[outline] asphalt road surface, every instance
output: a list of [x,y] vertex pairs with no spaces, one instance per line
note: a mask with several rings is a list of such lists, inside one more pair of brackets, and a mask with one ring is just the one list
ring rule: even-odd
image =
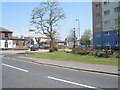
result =
[[118,76],[116,76],[104,74],[95,73],[82,71],[76,70],[74,70],[51,66],[46,65],[36,64],[28,62],[21,61],[9,58],[3,57],[2,60],[2,88],[91,88],[95,89],[100,88],[118,88]]

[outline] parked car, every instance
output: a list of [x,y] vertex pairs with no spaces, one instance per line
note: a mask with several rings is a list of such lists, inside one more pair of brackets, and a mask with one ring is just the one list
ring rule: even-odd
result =
[[39,50],[39,46],[32,46],[30,47],[31,51],[34,51]]
[[39,46],[40,49],[44,49],[44,46]]
[[48,49],[50,47],[48,46],[39,46],[40,49]]

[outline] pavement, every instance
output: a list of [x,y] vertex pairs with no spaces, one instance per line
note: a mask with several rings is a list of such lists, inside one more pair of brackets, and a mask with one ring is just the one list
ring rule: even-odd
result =
[[[94,72],[102,73],[116,75],[120,75],[120,73],[118,73],[119,68],[117,67],[119,66],[114,66],[104,65],[90,64],[85,63],[71,62],[64,61],[54,60],[43,59],[33,58],[27,57],[25,56],[26,54],[24,51],[23,55],[19,55],[22,54],[20,52],[18,53],[20,54],[15,56],[15,55],[11,58],[16,58],[17,60],[21,60],[28,61],[41,64],[51,65],[54,66],[67,68],[72,69],[80,70]],[[41,49],[41,53],[48,52],[47,50],[43,50],[43,52]],[[37,53],[35,52],[28,52],[31,53]]]
[[12,54],[25,53],[40,53],[38,52],[42,53],[49,52],[49,50],[45,49],[47,50],[43,49],[41,49],[36,51],[24,50],[8,50],[0,51],[0,54],[4,55],[5,54]]
[[101,73],[91,72],[79,70],[64,68],[48,65],[40,64],[24,61],[18,60],[13,58],[13,56],[21,56],[19,55],[14,55],[12,56],[6,57],[2,57],[2,90],[7,90],[3,88],[38,88],[38,89],[41,88],[81,88],[93,90],[102,90],[107,89],[114,90],[119,90],[118,83],[118,76],[114,75],[105,74]]
[[42,64],[51,65],[61,67],[73,69],[80,70],[88,71],[95,72],[104,73],[109,74],[118,75],[118,68],[119,67],[115,66],[102,65],[92,64],[83,63],[73,62],[62,61],[56,60],[51,60],[45,59],[31,58],[23,56],[24,57],[19,57],[19,59],[24,60],[25,60],[37,63]]

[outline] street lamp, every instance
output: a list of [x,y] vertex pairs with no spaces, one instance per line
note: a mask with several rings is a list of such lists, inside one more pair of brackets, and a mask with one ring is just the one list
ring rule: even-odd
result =
[[74,32],[74,39],[73,37],[74,43],[73,48],[75,48],[76,40],[75,28],[73,28]]
[[30,29],[27,31],[31,32],[35,32],[35,29]]
[[[35,32],[35,29],[30,29],[27,31],[31,32]],[[32,44],[32,38],[28,39],[30,40],[30,48]]]
[[79,45],[80,43],[80,23],[79,19],[76,19],[76,20],[78,23],[78,29],[79,41]]

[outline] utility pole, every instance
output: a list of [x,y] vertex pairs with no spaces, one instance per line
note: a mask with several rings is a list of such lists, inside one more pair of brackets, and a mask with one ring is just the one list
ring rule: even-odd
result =
[[74,30],[74,39],[73,37],[74,43],[73,48],[75,48],[76,39],[75,28],[73,28]]

